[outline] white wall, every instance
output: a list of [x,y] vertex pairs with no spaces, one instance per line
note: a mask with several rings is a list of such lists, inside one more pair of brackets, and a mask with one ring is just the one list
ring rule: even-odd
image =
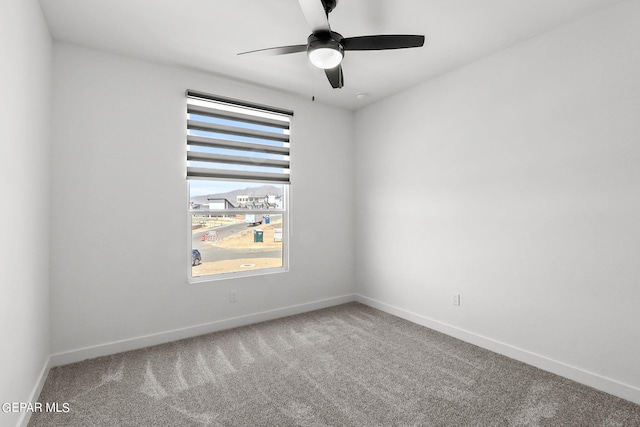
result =
[[[210,323],[293,306],[301,310],[342,301],[339,297],[351,295],[354,278],[352,210],[353,114],[282,93],[184,69],[163,66],[68,45],[54,43],[54,94],[52,172],[52,336],[54,363],[62,363],[91,355],[96,355],[214,329]],[[290,272],[197,285],[186,284],[188,252],[187,191],[185,176],[185,89],[192,89],[294,110],[292,129],[292,231],[290,247]],[[200,325],[205,327],[128,343],[123,341]],[[228,291],[237,290],[238,303],[228,303]],[[121,342],[92,352],[74,350]]]
[[[640,2],[630,1],[499,53],[362,110],[356,114],[356,183],[358,228],[356,240],[358,293],[368,302],[582,380],[640,402],[640,309],[640,66]],[[461,293],[462,305],[452,306],[452,294]]]
[[[3,2],[0,17],[0,170],[0,306],[0,324],[2,328],[2,343],[0,347],[0,402],[28,401],[48,360],[50,348],[49,323],[49,183],[51,52],[51,39],[36,0],[11,0]],[[0,425],[13,425],[18,421],[19,415],[0,412]]]

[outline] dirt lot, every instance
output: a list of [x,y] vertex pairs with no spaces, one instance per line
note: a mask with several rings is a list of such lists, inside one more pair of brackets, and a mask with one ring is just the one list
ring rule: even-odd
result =
[[[220,241],[213,243],[213,246],[234,249],[253,249],[262,248],[267,249],[282,248],[282,241],[274,241],[274,229],[282,229],[282,221],[278,221],[267,225],[263,224],[256,227],[250,227],[245,230],[228,237]],[[263,242],[254,243],[254,230],[263,230]]]
[[[249,227],[245,230],[232,235],[222,240],[209,243],[215,247],[236,250],[263,249],[278,249],[282,248],[282,241],[274,241],[275,229],[282,229],[282,220],[267,225],[263,224],[255,227]],[[282,266],[282,258],[261,258],[258,251],[253,257],[219,261],[215,262],[205,262],[192,268],[192,273],[194,277],[221,273],[262,269]],[[263,242],[254,242],[254,232],[257,230],[263,230]]]
[[248,258],[244,259],[227,260],[215,262],[206,262],[192,268],[192,275],[195,277],[199,276],[231,272],[254,270],[266,268],[278,267],[282,266],[282,259],[278,258]]

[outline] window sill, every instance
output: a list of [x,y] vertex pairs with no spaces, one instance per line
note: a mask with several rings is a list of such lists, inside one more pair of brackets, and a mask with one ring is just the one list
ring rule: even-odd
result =
[[190,285],[197,285],[239,278],[245,278],[257,276],[261,276],[275,274],[287,273],[290,270],[286,267],[274,267],[272,268],[258,269],[225,273],[221,273],[219,274],[195,277],[191,277],[186,281]]

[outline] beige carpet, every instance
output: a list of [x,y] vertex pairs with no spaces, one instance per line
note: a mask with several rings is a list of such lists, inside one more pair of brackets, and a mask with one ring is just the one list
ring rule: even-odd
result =
[[352,303],[328,309],[144,349],[86,361],[52,369],[38,401],[69,403],[70,413],[37,413],[32,416],[29,426],[446,426],[640,426],[640,406],[540,370],[356,303]]

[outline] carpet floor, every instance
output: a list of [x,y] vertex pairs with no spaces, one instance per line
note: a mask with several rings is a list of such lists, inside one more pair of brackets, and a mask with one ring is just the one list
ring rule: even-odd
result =
[[640,406],[357,303],[335,307],[147,348],[84,361],[51,369],[39,399],[40,403],[68,404],[69,412],[42,412],[31,415],[30,426],[421,426],[640,426]]

